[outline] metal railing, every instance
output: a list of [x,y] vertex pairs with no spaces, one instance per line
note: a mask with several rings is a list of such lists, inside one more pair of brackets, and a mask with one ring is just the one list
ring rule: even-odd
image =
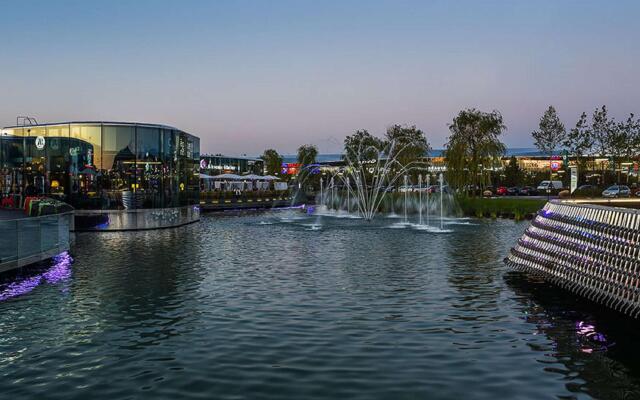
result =
[[71,239],[70,231],[73,227],[74,211],[64,213],[34,217],[28,217],[9,220],[0,220],[0,272],[20,267],[47,259],[65,251],[69,251]]

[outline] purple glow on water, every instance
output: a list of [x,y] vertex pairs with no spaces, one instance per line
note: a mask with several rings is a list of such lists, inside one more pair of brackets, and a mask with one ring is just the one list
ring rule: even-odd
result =
[[67,251],[58,255],[53,258],[54,265],[49,268],[44,272],[27,278],[17,278],[20,279],[7,285],[4,289],[0,289],[0,301],[4,301],[28,293],[44,282],[51,284],[55,284],[65,280],[71,277],[71,266],[73,259]]
[[[581,351],[585,353],[592,353],[596,350],[602,351],[606,350],[609,346],[606,337],[601,333],[597,332],[595,326],[591,324],[587,323],[583,321],[577,321],[576,324],[576,331],[579,336],[587,339],[592,343],[587,346],[582,347]],[[592,346],[596,348],[590,347]]]
[[55,284],[59,282],[67,279],[71,277],[71,265],[73,260],[68,252],[64,252],[53,258],[54,264],[52,267],[42,274],[42,277],[50,284]]

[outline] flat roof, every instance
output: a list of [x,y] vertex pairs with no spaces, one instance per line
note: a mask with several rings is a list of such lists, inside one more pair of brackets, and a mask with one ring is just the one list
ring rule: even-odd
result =
[[124,125],[143,126],[147,126],[175,130],[182,130],[171,126],[162,124],[146,123],[137,122],[115,121],[97,121],[67,121],[59,122],[43,123],[28,125],[22,125],[6,126],[1,129],[9,129],[24,128],[28,129],[32,127],[38,127],[58,125],[102,125]]
[[239,159],[240,160],[259,161],[263,161],[262,159],[258,157],[240,156],[225,155],[215,154],[217,155],[209,154],[201,154],[200,157],[219,158]]

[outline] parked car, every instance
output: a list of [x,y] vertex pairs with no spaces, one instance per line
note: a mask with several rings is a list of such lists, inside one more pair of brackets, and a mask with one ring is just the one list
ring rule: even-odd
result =
[[601,194],[601,191],[597,186],[589,184],[585,184],[580,186],[575,190],[573,194],[576,196],[591,197],[597,197],[600,192]]
[[545,180],[540,183],[537,188],[538,191],[545,192],[549,190],[551,191],[564,189],[563,188],[563,186],[562,181],[559,181],[555,180],[551,181]]
[[507,188],[507,194],[511,196],[516,196],[520,194],[520,188],[516,187],[511,187]]
[[602,192],[602,196],[604,197],[611,198],[626,197],[630,197],[631,193],[631,191],[629,187],[624,185],[613,185],[608,188]]
[[591,190],[597,187],[594,185],[589,184],[585,184],[580,186],[576,189],[578,191],[582,191]]
[[[440,191],[440,186],[438,185],[431,185],[426,191],[431,194],[434,193],[439,193]],[[443,185],[443,192],[448,194],[452,192],[451,191],[448,185]]]
[[525,196],[529,196],[538,195],[538,192],[536,188],[529,186],[525,186],[521,188],[519,194]]
[[504,186],[499,186],[496,191],[496,195],[501,196],[506,196],[508,193],[508,188]]

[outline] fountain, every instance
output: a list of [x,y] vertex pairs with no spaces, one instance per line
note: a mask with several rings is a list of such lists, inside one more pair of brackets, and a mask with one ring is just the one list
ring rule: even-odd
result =
[[404,174],[404,223],[406,224],[408,223],[407,210],[408,192],[409,194],[408,181],[408,176]]
[[428,173],[426,177],[427,181],[427,216],[426,221],[427,219],[427,225],[429,225],[430,221],[430,205],[429,201],[430,189],[430,176]]
[[[381,148],[361,145],[344,156],[346,166],[322,181],[320,191],[317,200],[319,204],[337,212],[343,209],[349,216],[355,210],[358,216],[366,220],[371,220],[381,211],[394,212],[394,197],[391,193],[400,180],[404,184],[402,224],[410,226],[410,214],[417,211],[420,215],[419,222],[423,224],[422,213],[423,209],[422,198],[422,178],[420,177],[420,187],[418,199],[409,190],[410,174],[414,171],[423,171],[427,168],[420,159],[403,164],[398,159],[412,143],[401,145],[392,140]],[[427,194],[427,226],[429,223],[429,194]],[[441,215],[444,211],[441,198]],[[429,185],[429,175],[427,174],[427,188]],[[341,182],[338,188],[337,181]]]
[[443,181],[444,183],[443,174],[441,173],[439,174],[440,194],[440,229],[443,230],[443,202],[444,192],[443,188],[444,186]]
[[423,225],[422,216],[422,174],[419,174],[418,179],[418,183],[419,203],[419,209],[418,207],[419,213],[419,225]]

